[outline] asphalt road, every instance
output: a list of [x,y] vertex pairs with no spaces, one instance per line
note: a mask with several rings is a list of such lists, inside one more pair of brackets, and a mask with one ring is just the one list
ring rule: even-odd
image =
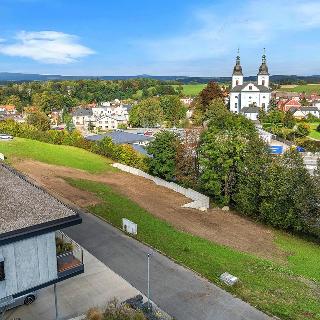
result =
[[[166,257],[154,251],[150,265],[151,299],[162,309],[178,320],[265,320],[270,318],[248,304],[238,299],[187,269],[173,262]],[[150,248],[127,236],[117,229],[96,217],[85,213],[82,224],[64,230],[65,232],[87,250],[111,269],[144,294],[147,295],[147,253],[152,252]]]

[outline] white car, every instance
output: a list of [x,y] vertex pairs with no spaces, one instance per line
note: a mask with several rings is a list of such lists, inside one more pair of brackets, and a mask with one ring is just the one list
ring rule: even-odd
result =
[[6,134],[0,134],[0,140],[12,140],[13,138],[13,136]]

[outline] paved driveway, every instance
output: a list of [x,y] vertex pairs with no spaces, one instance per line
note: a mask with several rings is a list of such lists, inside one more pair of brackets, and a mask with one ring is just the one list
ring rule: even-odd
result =
[[[266,320],[270,318],[256,309],[195,274],[189,270],[178,265],[155,251],[151,261],[151,298],[158,306],[178,320]],[[65,230],[67,234],[80,244],[92,254],[140,291],[146,294],[147,290],[146,274],[147,270],[147,262],[146,255],[150,248],[127,236],[117,229],[90,214],[83,214],[83,223]]]
[[[122,301],[140,293],[128,283],[91,255],[85,251],[84,253],[85,273],[57,284],[57,289],[59,312],[59,319],[68,319],[74,316],[81,315],[87,311],[91,306],[104,306],[106,302],[115,297]],[[6,312],[5,317],[6,320],[16,319],[27,320],[51,320],[55,319],[54,295],[53,286],[40,290],[37,300],[32,305],[19,307]]]

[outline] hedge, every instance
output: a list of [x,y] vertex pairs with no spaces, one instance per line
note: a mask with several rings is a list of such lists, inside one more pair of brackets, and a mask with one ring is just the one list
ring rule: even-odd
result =
[[100,141],[96,142],[86,140],[78,131],[69,132],[65,130],[54,130],[42,131],[31,125],[24,123],[18,123],[12,120],[0,121],[0,133],[5,133],[13,136],[36,140],[47,143],[58,145],[66,145],[81,148],[94,153],[105,156],[115,161],[138,168],[145,171],[148,171],[148,158],[134,150],[130,145],[118,145],[112,142],[111,138],[107,137]]

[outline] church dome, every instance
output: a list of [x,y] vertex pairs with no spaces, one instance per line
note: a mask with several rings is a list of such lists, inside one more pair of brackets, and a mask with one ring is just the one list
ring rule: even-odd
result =
[[240,57],[239,54],[236,58],[236,65],[234,67],[233,71],[233,75],[241,75],[241,76],[243,75],[242,70],[242,68],[240,64]]
[[265,53],[262,57],[262,62],[259,68],[259,72],[258,75],[269,75],[268,68],[266,61],[266,57]]

